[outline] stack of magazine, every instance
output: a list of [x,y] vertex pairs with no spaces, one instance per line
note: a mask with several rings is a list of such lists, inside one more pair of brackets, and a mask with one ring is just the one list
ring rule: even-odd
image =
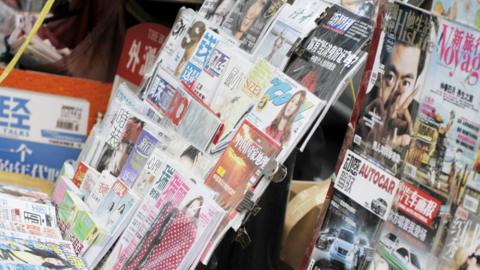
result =
[[227,230],[239,228],[247,214],[238,207],[246,198],[256,201],[270,183],[264,175],[270,164],[283,163],[299,143],[306,143],[313,126],[317,125],[365,58],[364,47],[371,37],[372,23],[368,18],[333,4],[318,0],[298,0],[291,5],[282,0],[225,0],[221,1],[206,1],[198,12],[182,7],[152,70],[146,75],[144,84],[138,96],[122,83],[115,91],[103,119],[92,130],[75,164],[69,165],[75,173],[71,176],[63,174],[57,179],[51,198],[55,206],[48,209],[52,216],[40,220],[59,228],[59,233],[69,244],[70,256],[89,269],[194,269],[199,262],[206,264]]
[[0,184],[0,269],[88,269],[82,259],[75,253],[75,249],[71,242],[63,240],[61,233],[57,225],[57,220],[56,209],[51,203],[51,197],[47,194],[32,188],[22,187],[5,184]]
[[[470,26],[435,15],[407,4],[396,2],[386,4],[385,13],[377,17],[384,21],[372,41],[371,60],[364,75],[365,82],[351,120],[351,129],[345,142],[343,155],[328,208],[305,260],[306,269],[329,269],[338,265],[348,269],[478,269],[480,262],[480,179],[479,100],[479,47],[480,31],[466,16],[460,21],[470,23]],[[434,9],[443,16],[458,9],[476,13],[477,1],[435,1]],[[449,12],[440,8],[446,8],[450,3]]]

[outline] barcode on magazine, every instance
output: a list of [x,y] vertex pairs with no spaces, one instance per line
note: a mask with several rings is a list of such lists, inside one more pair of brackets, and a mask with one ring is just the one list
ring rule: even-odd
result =
[[79,130],[79,126],[78,123],[65,121],[61,120],[57,120],[56,127],[57,128],[64,129],[72,131],[77,131]]
[[56,127],[58,128],[67,130],[72,131],[78,131],[80,127],[79,126],[80,121],[82,117],[82,109],[80,108],[75,107],[71,106],[62,106],[60,116],[56,123]]
[[464,196],[463,207],[473,212],[475,212],[477,211],[479,202],[478,199],[475,198],[469,195],[466,195]]
[[415,178],[416,176],[416,167],[410,164],[406,163],[405,162],[405,166],[404,173],[405,175],[411,178]]

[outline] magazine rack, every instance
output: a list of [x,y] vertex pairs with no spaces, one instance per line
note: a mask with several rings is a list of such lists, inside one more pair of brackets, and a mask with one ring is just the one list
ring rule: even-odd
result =
[[241,202],[248,211],[245,222],[236,233],[230,229],[215,251],[207,267],[209,270],[257,270],[278,269],[279,264],[281,241],[284,221],[296,154],[297,148],[290,155],[283,165],[279,165],[275,173],[265,175],[272,182],[257,203],[252,203]]

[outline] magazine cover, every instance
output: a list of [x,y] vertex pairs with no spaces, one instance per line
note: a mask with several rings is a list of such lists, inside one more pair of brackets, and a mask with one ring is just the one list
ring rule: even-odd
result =
[[174,129],[178,134],[188,141],[195,147],[201,151],[205,151],[210,144],[220,128],[221,122],[219,118],[200,100],[185,90],[179,84],[175,78],[167,73],[160,68],[155,75],[159,75],[158,84],[153,82],[152,87],[146,91],[144,95],[149,103],[153,103],[153,105],[160,113],[166,116],[161,120],[160,125],[165,127]]
[[136,181],[131,189],[141,198],[145,195],[148,190],[152,187],[156,180],[160,175],[166,161],[167,160],[162,150],[158,149],[159,148],[154,148],[151,154],[146,162],[144,167],[140,172]]
[[40,270],[56,268],[59,269],[87,269],[81,258],[77,257],[71,244],[66,241],[58,240],[45,242],[12,237],[0,237],[0,269],[5,270],[17,269],[32,270]]
[[210,21],[213,25],[220,26],[225,20],[225,19],[232,9],[237,1],[235,0],[205,0],[202,5],[198,12],[199,15],[205,18]]
[[201,21],[193,23],[197,15],[192,9],[181,8],[179,12],[168,37],[163,46],[157,61],[160,67],[164,68],[170,75],[175,75],[178,67],[181,61],[184,61],[184,53],[188,58],[188,49],[195,45],[198,41],[199,37],[201,37],[207,26]]
[[67,191],[64,196],[61,202],[57,205],[58,219],[58,226],[63,236],[67,235],[76,216],[80,211],[88,209],[88,206],[75,194],[71,192]]
[[107,171],[103,171],[99,178],[96,182],[93,188],[91,193],[87,196],[86,196],[84,201],[91,211],[94,212],[96,211],[99,205],[104,198],[112,187],[116,180],[116,178]]
[[162,208],[164,200],[173,194],[178,198],[183,198],[190,188],[189,183],[189,179],[177,169],[179,166],[169,162],[161,173],[161,177],[158,178],[143,199],[138,209],[135,213],[127,227],[115,245],[102,269],[122,269],[122,268],[135,251],[159,215],[162,215]]
[[253,108],[247,119],[258,128],[274,139],[279,144],[283,147],[278,160],[282,160],[286,159],[298,142],[303,136],[320,111],[323,107],[324,103],[313,94],[293,80],[282,74],[280,74],[272,79],[265,93],[257,104]]
[[198,258],[202,250],[202,246],[206,245],[208,239],[205,235],[211,235],[215,230],[221,219],[223,211],[212,199],[205,195],[197,185],[192,185],[186,194],[181,193],[167,194],[168,190],[164,193],[170,197],[162,203],[161,213],[157,218],[135,253],[126,264],[125,269],[186,269],[196,266],[191,264]]
[[[385,24],[378,48],[376,59],[363,105],[360,110],[352,146],[355,152],[371,160],[379,163],[382,167],[396,176],[400,174],[408,147],[412,139],[414,121],[418,108],[418,96],[423,86],[428,65],[427,59],[432,45],[434,18],[430,15],[412,7],[396,3],[387,4],[387,16],[388,20]],[[407,18],[413,18],[421,23],[422,27],[408,22]]]
[[206,185],[218,193],[217,202],[225,209],[229,211],[235,208],[243,198],[246,192],[256,184],[263,170],[269,161],[276,156],[281,147],[270,137],[259,130],[252,124],[248,121],[244,121],[228,147],[222,155],[209,176],[205,181]]
[[326,12],[319,24],[301,44],[292,56],[285,69],[286,74],[304,86],[322,100],[328,101],[333,95],[335,89],[354,66],[360,58],[361,49],[371,36],[372,28],[369,19],[355,15],[339,6],[335,5],[325,11]]
[[55,228],[57,224],[56,221],[56,215],[55,208],[50,205],[42,204],[19,199],[11,196],[10,195],[0,194],[0,220],[5,221],[16,222],[26,224],[30,224],[42,226]]
[[73,182],[80,183],[80,190],[85,197],[89,196],[98,180],[99,180],[101,174],[94,168],[86,164],[87,163],[80,162],[77,167],[77,170],[73,178]]
[[50,238],[60,240],[63,238],[58,228],[41,226],[40,225],[28,224],[4,220],[0,221],[0,229],[12,232],[16,232],[46,238]]
[[[380,1],[376,0],[360,0],[356,1],[340,0],[328,0],[331,2],[341,6],[351,12],[359,16],[370,18],[376,18],[377,4]],[[408,0],[401,0],[404,2],[408,2]],[[419,0],[422,1],[424,0]]]
[[160,142],[161,138],[157,136],[157,132],[153,132],[148,129],[143,129],[138,138],[133,149],[130,154],[123,169],[119,176],[119,177],[128,187],[132,187],[136,180],[139,174],[144,167],[150,155]]
[[476,29],[480,29],[480,5],[479,1],[475,0],[433,0],[431,12],[437,15],[442,16],[450,20],[454,20],[470,26]]
[[197,81],[214,48],[218,43],[221,39],[221,37],[213,31],[208,28],[203,34],[198,43],[196,48],[181,72],[180,71],[179,78],[182,85],[187,89],[197,95],[200,99],[208,102],[213,96],[216,89],[207,85],[199,85]]
[[293,6],[289,4],[285,4],[279,12],[276,18],[265,32],[264,36],[258,43],[253,53],[254,58],[264,58],[274,66],[282,70],[284,69],[295,47],[300,45],[301,40],[311,32],[317,25],[314,21],[331,5],[326,2],[315,0],[310,0],[300,4],[295,1]]
[[[63,164],[67,160],[75,161],[86,138],[89,112],[89,103],[85,100],[32,92],[2,87],[0,93],[2,114],[0,116],[0,165],[4,171],[23,174],[54,181],[58,176]],[[45,111],[45,104],[49,105],[49,109]]]
[[381,224],[381,219],[376,215],[361,206],[341,193],[334,191],[333,196],[329,205],[322,227],[317,236],[315,236],[313,250],[311,254],[307,254],[308,260],[308,270],[316,270],[333,269],[337,265],[345,269],[367,269],[373,259],[374,253],[374,247]]
[[389,218],[389,221],[385,223],[380,234],[380,239],[377,247],[377,251],[380,257],[373,265],[372,270],[389,269],[434,269],[431,265],[433,257],[430,253],[435,234],[433,230],[421,224],[410,217],[399,212],[392,212]]
[[0,183],[0,194],[27,201],[42,204],[51,204],[51,199],[49,195],[45,193],[35,189],[21,186],[11,185]]
[[480,218],[466,209],[458,207],[452,222],[451,223],[445,243],[444,248],[440,256],[439,270],[475,269],[478,265],[479,260],[476,259],[480,254]]
[[243,83],[236,91],[231,91],[220,94],[221,95],[230,94],[227,99],[223,101],[217,111],[223,121],[223,131],[218,144],[222,144],[224,141],[229,142],[231,137],[248,114],[252,110],[254,106],[260,99],[268,88],[272,79],[279,74],[274,67],[264,60],[260,58],[250,70]]
[[145,121],[139,116],[127,107],[123,106],[119,110],[115,115],[113,119],[113,125],[105,130],[106,136],[105,143],[104,143],[98,160],[95,167],[99,172],[103,172],[105,170],[109,171],[113,176],[117,177],[125,164],[130,153],[142,130],[145,125]]
[[202,94],[200,95],[204,97],[203,100],[209,107],[211,105],[212,101],[218,95],[217,90],[223,75],[225,74],[228,66],[233,56],[241,51],[238,48],[233,46],[229,43],[222,40],[221,39],[213,49],[198,77],[195,82],[194,91],[197,95]]
[[107,194],[100,204],[96,212],[94,212],[93,216],[101,229],[98,234],[95,240],[83,255],[86,264],[93,269],[107,253],[124,230],[135,212],[140,201],[139,197],[125,184],[121,180],[117,180]]
[[76,254],[80,256],[83,256],[85,252],[95,240],[99,233],[101,229],[98,222],[88,211],[84,210],[80,210],[75,216],[70,226],[69,230],[65,234],[64,238],[72,243],[74,249]]
[[[380,218],[386,220],[388,216],[398,189],[400,184],[400,181],[383,170],[353,152],[348,150],[337,177],[334,185],[335,189],[346,195],[357,203],[375,214]],[[364,192],[368,190],[368,193]]]
[[[426,83],[420,101],[420,109],[413,126],[413,137],[406,158],[404,174],[408,179],[419,183],[436,191],[444,197],[455,197],[464,187],[467,178],[474,176],[473,169],[479,144],[478,135],[480,128],[480,122],[477,116],[480,109],[480,95],[478,91],[479,82],[478,75],[478,69],[473,59],[478,55],[474,47],[469,47],[473,40],[480,38],[480,33],[459,24],[440,19],[435,50],[434,50],[429,67]],[[460,36],[456,33],[464,33]]]
[[237,1],[233,8],[221,26],[223,30],[240,42],[240,48],[248,52],[250,52],[255,46],[257,42],[261,37],[262,34],[274,18],[282,6],[287,1],[283,0],[265,0],[261,1],[257,0],[247,0],[243,1]]
[[[222,120],[226,119],[224,115],[228,112],[227,108],[231,108],[237,105],[237,101],[240,95],[247,76],[254,65],[243,51],[230,48],[232,46],[227,44],[228,51],[225,54],[231,58],[225,68],[224,74],[221,79],[219,84],[218,84],[216,93],[210,105],[211,109],[216,113],[220,114]],[[220,43],[220,46],[216,47],[220,50],[223,48],[222,43]]]
[[129,188],[124,182],[118,179],[114,183],[100,203],[94,214],[97,221],[106,230],[114,229],[123,218],[128,215],[131,210],[135,206],[139,199]]
[[52,201],[54,205],[58,205],[61,201],[63,199],[64,195],[67,191],[73,192],[81,198],[83,198],[83,194],[77,186],[69,179],[66,177],[62,176],[57,179],[57,180],[53,189],[52,194]]

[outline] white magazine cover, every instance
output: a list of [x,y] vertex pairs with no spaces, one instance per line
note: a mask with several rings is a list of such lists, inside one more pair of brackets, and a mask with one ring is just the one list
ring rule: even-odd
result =
[[161,176],[161,173],[164,167],[164,161],[167,159],[164,155],[162,150],[156,147],[152,152],[145,165],[138,177],[132,188],[135,193],[142,198],[147,192],[154,184],[157,178]]
[[93,214],[96,219],[103,229],[99,234],[97,238],[83,256],[86,263],[91,269],[97,266],[97,265],[125,229],[136,210],[141,199],[119,179],[117,179],[110,190],[102,201],[97,209]]
[[0,222],[0,229],[7,231],[13,231],[13,232],[26,234],[38,237],[49,238],[60,240],[62,240],[62,236],[60,231],[58,228],[50,227],[46,227],[38,225],[30,224],[26,224],[4,220]]
[[103,171],[98,179],[95,184],[92,191],[89,195],[85,197],[85,202],[88,206],[91,211],[93,212],[97,211],[97,209],[102,201],[108,193],[109,191],[112,187],[116,180],[116,178],[107,171]]
[[167,38],[164,44],[157,60],[156,66],[159,65],[167,71],[172,75],[175,74],[176,69],[182,58],[185,50],[182,46],[187,41],[186,36],[188,31],[196,16],[196,13],[191,9],[181,8],[174,23],[170,33]]
[[215,89],[209,85],[198,84],[197,81],[202,72],[203,69],[215,47],[221,40],[221,36],[214,32],[213,30],[207,29],[204,32],[197,45],[195,50],[188,60],[178,77],[182,85],[187,89],[195,94],[202,100],[207,103],[212,99],[216,89]]
[[273,77],[265,93],[260,100],[254,107],[251,112],[247,117],[255,126],[268,135],[282,146],[282,150],[278,157],[281,160],[286,159],[292,150],[298,143],[312,123],[316,118],[325,104],[326,103],[322,101],[312,93],[284,74],[278,73],[278,76]]
[[127,227],[117,242],[111,253],[102,267],[102,269],[121,269],[136,250],[152,225],[160,214],[164,202],[166,198],[166,194],[186,194],[190,188],[190,177],[178,170],[178,165],[172,162],[168,162],[161,174],[162,176],[156,180],[154,184],[147,193]]
[[359,204],[384,220],[387,220],[396,194],[401,181],[360,156],[349,150],[348,150],[343,161],[334,185],[334,188],[343,193]]
[[37,225],[47,227],[57,227],[55,208],[53,206],[26,201],[14,198],[13,197],[0,194],[0,220],[4,220],[6,221]]

